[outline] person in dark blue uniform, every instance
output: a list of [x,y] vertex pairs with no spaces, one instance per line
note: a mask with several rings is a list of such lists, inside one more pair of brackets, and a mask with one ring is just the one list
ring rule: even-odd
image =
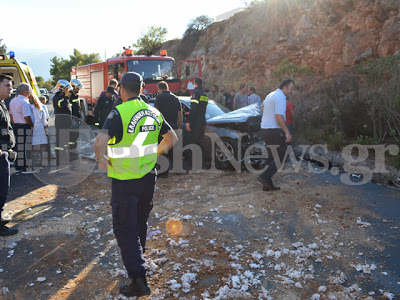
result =
[[[169,91],[168,84],[164,81],[162,81],[157,84],[159,94],[156,98],[155,102],[154,107],[160,111],[167,122],[175,131],[180,130],[182,125],[183,117],[181,104],[178,97]],[[173,164],[173,148],[165,155],[172,166]],[[157,174],[160,177],[168,178],[169,170],[169,164],[168,168],[165,172]]]
[[8,195],[8,191],[10,186],[10,161],[15,161],[16,157],[16,153],[12,149],[15,145],[15,138],[9,114],[4,102],[4,99],[10,97],[12,89],[12,82],[13,78],[11,76],[0,74],[0,236],[7,236],[17,234],[19,229],[6,227],[8,220],[2,218],[1,214]]
[[58,90],[53,98],[53,104],[55,117],[56,137],[56,146],[55,144],[56,160],[57,166],[64,165],[69,165],[69,160],[68,155],[70,138],[71,126],[71,106],[68,95],[69,95],[69,92],[72,88],[70,84],[67,80],[59,80],[57,84]]
[[72,79],[70,83],[72,88],[70,92],[69,100],[71,105],[71,112],[72,116],[71,123],[71,130],[69,146],[70,152],[70,160],[73,161],[78,159],[78,155],[76,151],[74,151],[77,147],[77,141],[79,137],[79,131],[81,120],[81,107],[79,95],[79,91],[84,87],[80,80],[76,79]]
[[195,88],[192,94],[190,107],[189,120],[191,121],[186,123],[186,130],[191,132],[192,142],[193,144],[197,144],[201,148],[202,152],[202,159],[205,153],[204,142],[204,136],[206,125],[206,121],[205,116],[208,103],[208,98],[206,93],[203,89],[203,80],[200,78],[196,78],[194,82],[194,86]]
[[[121,256],[129,277],[132,280],[130,284],[121,286],[120,292],[127,297],[150,295],[150,290],[147,284],[144,256],[148,218],[153,205],[152,200],[156,181],[155,168],[158,156],[167,152],[176,143],[177,138],[174,132],[165,120],[159,111],[141,100],[140,95],[142,88],[142,78],[138,73],[128,72],[123,75],[120,84],[120,93],[123,103],[115,107],[108,116],[104,124],[102,133],[97,136],[94,146],[97,163],[100,169],[107,170],[108,176],[112,178],[112,192],[111,201],[114,233],[121,251]],[[163,137],[162,142],[158,144],[159,135]],[[107,148],[107,157],[104,155]]]
[[114,95],[115,91],[113,87],[112,86],[108,86],[105,93],[99,98],[96,104],[94,111],[95,120],[96,124],[98,123],[99,128],[102,128],[107,117],[111,111],[116,101],[116,99]]

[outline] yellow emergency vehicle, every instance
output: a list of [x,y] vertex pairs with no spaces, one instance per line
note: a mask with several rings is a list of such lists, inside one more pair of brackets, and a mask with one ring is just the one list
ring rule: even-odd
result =
[[[42,96],[38,87],[35,76],[31,68],[27,64],[23,62],[19,62],[15,57],[14,52],[10,51],[8,56],[6,55],[0,55],[0,74],[4,74],[9,75],[13,77],[13,89],[15,90],[19,84],[23,82],[27,83],[31,86],[32,90],[38,97]],[[12,99],[16,94],[13,92]]]

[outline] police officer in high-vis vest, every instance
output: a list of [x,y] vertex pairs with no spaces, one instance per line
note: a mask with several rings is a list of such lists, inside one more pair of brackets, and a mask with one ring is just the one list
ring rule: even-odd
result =
[[[103,132],[98,134],[94,146],[97,163],[100,169],[108,170],[108,176],[112,178],[112,193],[111,200],[113,223],[113,229],[120,249],[123,262],[132,281],[129,285],[121,286],[120,292],[127,297],[150,295],[150,290],[147,284],[145,265],[143,254],[145,247],[148,217],[153,205],[152,201],[156,178],[155,167],[158,156],[167,152],[177,141],[176,135],[158,110],[142,101],[140,97],[143,79],[138,73],[128,72],[123,75],[120,82],[120,93],[123,102],[110,112],[103,126]],[[158,144],[159,135],[163,137],[162,141]],[[104,155],[107,149],[107,157]]]
[[56,139],[56,143],[55,147],[56,157],[57,166],[69,164],[69,150],[71,122],[71,105],[69,99],[69,92],[72,88],[70,84],[67,80],[62,79],[57,82],[57,91],[53,98],[53,104],[55,117]]

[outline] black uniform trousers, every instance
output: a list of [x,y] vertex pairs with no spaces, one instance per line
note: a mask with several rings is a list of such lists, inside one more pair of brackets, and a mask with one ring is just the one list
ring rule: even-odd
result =
[[[262,129],[261,131],[262,137],[268,146],[274,145],[278,145],[277,151],[281,163],[287,150],[287,145],[285,142],[285,137],[284,132],[280,129]],[[267,169],[260,175],[260,178],[269,181],[272,177],[277,171],[277,167],[274,159],[271,152],[271,149],[268,147]]]
[[195,144],[200,145],[198,146],[203,147],[203,141],[205,130],[206,125],[204,124],[200,124],[196,125],[193,125],[195,126],[191,127],[192,138],[192,142]]
[[156,175],[152,172],[139,179],[125,180],[112,179],[112,193],[111,200],[113,223],[113,229],[121,254],[122,260],[130,278],[134,279],[141,276],[145,275],[145,261],[143,255],[145,251],[145,247],[147,231],[147,223],[151,209],[153,208],[153,199],[156,177]]
[[197,124],[195,125],[191,125],[191,130],[192,142],[193,144],[197,144],[201,149],[202,153],[202,157],[199,159],[203,160],[205,157],[205,150],[206,152],[204,141],[204,136],[205,132],[206,124]]
[[3,210],[4,205],[7,199],[8,192],[10,185],[10,165],[9,161],[8,152],[6,151],[2,151],[2,155],[0,157],[0,219],[1,217],[1,213]]
[[59,114],[55,116],[56,140],[55,150],[56,154],[56,162],[57,166],[64,166],[69,165],[70,158],[69,155],[69,149],[71,122],[71,115],[63,114]]
[[[26,124],[14,124],[12,125],[13,127],[14,135],[16,139],[16,143],[14,149],[17,153],[17,159],[15,163],[16,169],[17,170],[22,171],[26,171],[27,163],[27,153],[26,148],[27,134],[32,135],[31,129],[30,125]],[[28,152],[31,153],[31,151]]]
[[[72,115],[71,129],[70,138],[70,149],[72,150],[76,150],[77,148],[77,141],[79,137],[79,131],[81,120],[76,115]],[[71,151],[70,155],[70,159],[71,161],[78,160],[79,156],[76,151]]]

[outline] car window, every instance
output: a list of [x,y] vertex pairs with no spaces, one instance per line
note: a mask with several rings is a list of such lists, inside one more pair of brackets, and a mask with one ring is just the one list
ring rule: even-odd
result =
[[[230,112],[230,110],[224,106],[212,100],[209,100],[206,110],[205,120],[206,119],[207,120],[211,118],[219,116],[224,114]],[[190,110],[190,101],[181,99],[183,114],[184,114]]]
[[205,118],[207,120],[211,118],[219,116],[224,114],[230,112],[230,110],[224,106],[211,100],[210,100],[207,106]]

